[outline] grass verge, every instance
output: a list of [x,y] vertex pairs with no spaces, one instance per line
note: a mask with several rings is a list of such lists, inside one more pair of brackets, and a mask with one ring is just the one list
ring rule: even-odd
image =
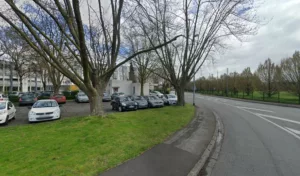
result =
[[29,175],[96,175],[127,160],[135,157],[155,145],[160,143],[172,133],[186,125],[192,119],[194,112],[194,107],[189,104],[184,107],[168,107],[157,109],[140,110],[140,111],[111,114],[105,119],[94,117],[69,118],[63,120],[46,123],[13,127],[0,128],[0,155],[1,175],[20,175],[24,176]]

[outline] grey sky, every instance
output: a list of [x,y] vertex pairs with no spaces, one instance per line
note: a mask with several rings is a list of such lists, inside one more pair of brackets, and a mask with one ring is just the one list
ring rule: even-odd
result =
[[270,21],[265,25],[260,27],[257,35],[249,37],[246,42],[242,43],[236,41],[231,43],[231,49],[225,51],[225,53],[217,56],[214,64],[208,62],[201,72],[197,73],[197,78],[201,75],[206,76],[213,74],[217,77],[217,70],[221,74],[226,72],[226,68],[229,68],[229,72],[234,71],[241,72],[245,68],[249,66],[253,72],[256,70],[259,64],[269,57],[276,63],[279,63],[281,59],[292,55],[295,50],[300,50],[300,0],[265,0],[258,10],[258,15],[268,21]]

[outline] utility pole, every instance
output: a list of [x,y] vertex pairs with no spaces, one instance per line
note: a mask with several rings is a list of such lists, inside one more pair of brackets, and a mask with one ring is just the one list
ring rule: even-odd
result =
[[4,94],[5,90],[5,61],[3,58],[2,62],[3,60],[3,69],[2,72],[3,70],[2,75],[2,91]]
[[195,106],[195,88],[196,90],[195,83],[195,74],[194,72],[193,83],[193,106]]
[[228,67],[227,70],[227,77],[226,75],[227,78],[226,83],[227,81],[226,86],[226,96],[228,96],[228,81],[229,77],[228,72]]
[[9,66],[10,64],[10,85],[9,92],[12,92],[13,90],[13,62],[10,62]]

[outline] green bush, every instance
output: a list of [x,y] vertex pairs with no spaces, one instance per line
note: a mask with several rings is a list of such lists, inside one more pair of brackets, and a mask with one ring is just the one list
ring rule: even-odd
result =
[[9,101],[14,102],[19,102],[19,97],[17,96],[9,96],[8,99],[9,97]]
[[67,100],[70,100],[75,99],[76,94],[79,92],[78,90],[76,91],[64,91],[62,92],[64,96],[65,96]]

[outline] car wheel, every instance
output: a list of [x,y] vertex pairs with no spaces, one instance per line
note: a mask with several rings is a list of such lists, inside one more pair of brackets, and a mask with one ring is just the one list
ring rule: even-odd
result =
[[135,109],[135,111],[138,110],[138,106],[136,106]]
[[112,106],[112,110],[114,110],[115,109],[113,105]]
[[120,113],[121,112],[123,111],[123,110],[121,106],[120,105],[118,109]]
[[9,116],[7,116],[5,121],[4,124],[5,125],[7,125],[9,120]]
[[12,119],[13,120],[17,119],[16,118],[16,113],[15,113]]

